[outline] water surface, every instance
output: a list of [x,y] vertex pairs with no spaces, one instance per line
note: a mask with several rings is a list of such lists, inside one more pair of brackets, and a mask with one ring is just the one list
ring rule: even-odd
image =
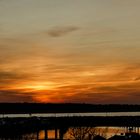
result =
[[84,117],[85,116],[104,116],[102,117],[107,116],[140,116],[140,112],[108,112],[102,113],[103,112],[99,113],[42,113],[26,114],[0,114],[0,118],[7,117],[11,118],[18,117],[32,117],[30,116],[34,117],[32,116],[41,117],[67,117],[80,116]]

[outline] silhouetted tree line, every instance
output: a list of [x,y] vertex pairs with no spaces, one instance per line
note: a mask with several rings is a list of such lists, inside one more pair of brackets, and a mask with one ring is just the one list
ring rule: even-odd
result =
[[0,112],[1,114],[12,113],[67,113],[90,112],[136,112],[140,111],[140,105],[131,105],[123,104],[125,105],[113,104],[102,105],[100,104],[97,105],[93,104],[87,104],[69,103],[57,103],[53,104],[49,103],[45,104],[46,103],[0,103]]

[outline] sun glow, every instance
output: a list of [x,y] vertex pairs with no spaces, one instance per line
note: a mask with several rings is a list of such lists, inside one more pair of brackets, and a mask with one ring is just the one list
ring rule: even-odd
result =
[[30,89],[39,90],[43,90],[48,88],[48,86],[42,85],[28,85],[30,86],[25,86],[25,88]]
[[41,90],[50,90],[55,88],[55,87],[54,83],[48,82],[39,82],[37,83],[30,83],[23,86],[22,87],[23,89],[32,90],[38,91]]

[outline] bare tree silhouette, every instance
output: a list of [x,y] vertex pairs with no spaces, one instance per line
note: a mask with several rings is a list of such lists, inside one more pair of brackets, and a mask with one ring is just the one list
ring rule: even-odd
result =
[[76,128],[71,128],[69,129],[69,133],[71,137],[72,138],[76,140],[87,140],[89,132],[90,132],[91,127],[74,127]]
[[95,136],[96,137],[97,135],[101,135],[99,136],[105,137],[107,132],[107,128],[103,130],[102,128],[90,127],[74,127],[76,128],[71,128],[69,129],[69,133],[72,139],[79,140],[93,140]]

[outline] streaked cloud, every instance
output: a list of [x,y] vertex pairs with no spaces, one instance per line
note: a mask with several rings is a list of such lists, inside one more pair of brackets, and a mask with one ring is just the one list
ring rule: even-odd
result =
[[55,27],[51,29],[50,29],[44,33],[48,34],[50,37],[59,37],[64,36],[73,32],[79,30],[79,27],[73,26],[66,26],[62,27]]
[[19,102],[34,102],[34,100],[33,100],[31,95],[29,94],[31,93],[24,95],[26,94],[21,94],[21,92],[17,90],[0,90],[0,100],[1,98],[0,102],[12,102],[10,103],[14,102],[12,103]]

